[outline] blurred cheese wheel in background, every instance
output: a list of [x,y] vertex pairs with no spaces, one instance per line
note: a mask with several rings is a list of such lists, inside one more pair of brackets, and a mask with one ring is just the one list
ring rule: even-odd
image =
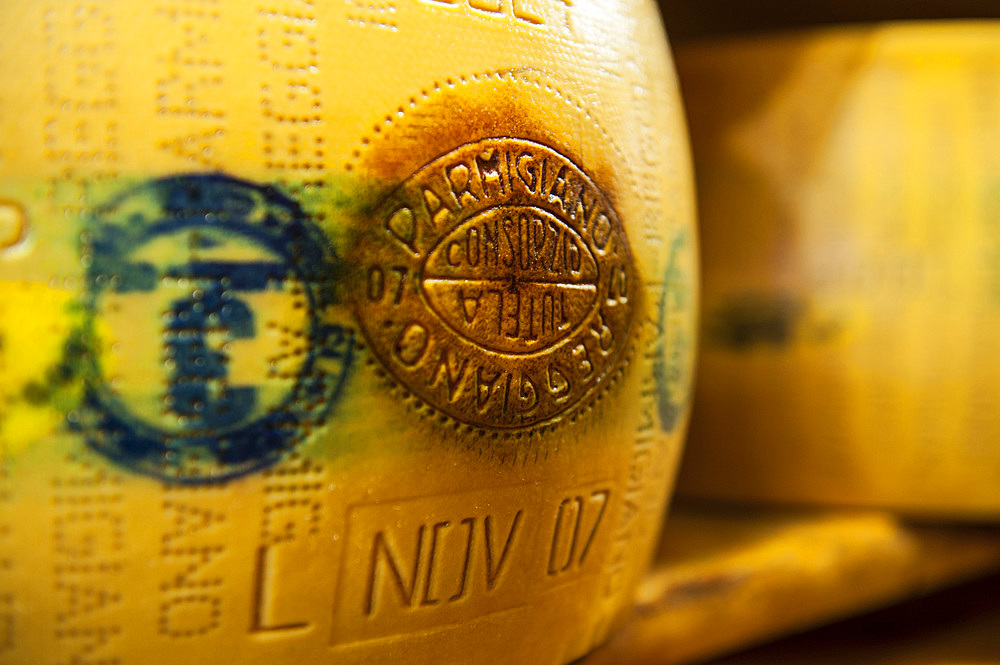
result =
[[830,30],[684,46],[676,55],[691,126],[703,229],[703,334],[691,440],[679,482],[686,494],[729,499],[889,507],[917,515],[977,519],[1000,518],[1000,151],[1000,23],[913,23]]
[[80,664],[565,663],[586,653],[621,622],[653,548],[686,427],[694,334],[695,240],[690,159],[677,87],[661,23],[651,1],[558,0],[472,1],[208,0],[25,2],[0,6],[0,634],[0,663]]

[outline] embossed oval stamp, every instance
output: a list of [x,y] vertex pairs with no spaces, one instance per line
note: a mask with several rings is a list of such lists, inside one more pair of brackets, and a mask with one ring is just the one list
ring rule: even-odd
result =
[[219,481],[259,469],[274,462],[323,422],[338,395],[351,360],[352,343],[347,331],[326,319],[335,297],[332,273],[336,260],[322,232],[310,222],[298,204],[275,189],[216,174],[167,177],[142,184],[94,211],[82,255],[89,264],[87,279],[88,338],[93,361],[79,424],[90,446],[120,464],[147,475],[187,482]]
[[609,200],[580,166],[542,142],[498,136],[462,145],[419,168],[382,203],[371,228],[358,241],[353,259],[358,265],[353,287],[359,324],[375,355],[395,378],[422,401],[463,423],[489,429],[525,428],[555,421],[586,399],[616,367],[632,328],[635,276],[627,235]]

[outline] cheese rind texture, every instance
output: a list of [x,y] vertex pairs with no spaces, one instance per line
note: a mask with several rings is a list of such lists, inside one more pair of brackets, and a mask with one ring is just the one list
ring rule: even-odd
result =
[[0,663],[468,663],[566,663],[586,653],[620,623],[651,553],[686,429],[695,325],[697,244],[686,129],[665,36],[652,3],[538,0],[508,2],[171,0],[124,2],[5,2],[0,9],[0,556]]

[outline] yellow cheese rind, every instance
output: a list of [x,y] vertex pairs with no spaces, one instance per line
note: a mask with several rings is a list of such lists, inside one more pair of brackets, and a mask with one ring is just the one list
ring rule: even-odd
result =
[[[0,663],[485,663],[565,664],[589,651],[620,623],[650,555],[686,429],[694,320],[696,252],[691,175],[682,110],[662,27],[651,2],[520,0],[514,2],[165,0],[146,4],[124,0],[100,3],[0,2],[0,549]],[[486,247],[465,291],[428,304],[432,262],[478,257],[475,247]],[[488,221],[534,223],[518,237],[522,264],[495,264],[497,233]],[[412,220],[425,232],[418,243],[390,203],[404,190],[416,199]],[[376,300],[391,335],[363,329]],[[586,281],[573,274],[586,250],[594,258]],[[535,350],[529,337],[545,328],[547,347]],[[405,266],[378,248],[402,246]],[[466,219],[462,215],[486,200],[499,203]]]

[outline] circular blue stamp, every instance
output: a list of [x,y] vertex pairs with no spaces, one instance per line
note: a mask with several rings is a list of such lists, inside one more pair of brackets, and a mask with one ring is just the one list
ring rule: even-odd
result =
[[687,232],[683,230],[673,238],[666,269],[663,275],[661,296],[658,305],[658,346],[653,371],[658,390],[658,409],[662,431],[673,432],[682,421],[689,408],[693,376],[693,367],[696,336],[695,325],[696,291],[694,258],[695,254]]
[[92,365],[76,424],[93,450],[134,471],[170,481],[196,483],[219,482],[272,465],[324,423],[342,390],[354,347],[352,332],[329,319],[337,300],[337,259],[323,232],[310,221],[298,203],[275,189],[219,174],[172,176],[145,182],[93,211],[81,250],[87,268],[87,306]]

